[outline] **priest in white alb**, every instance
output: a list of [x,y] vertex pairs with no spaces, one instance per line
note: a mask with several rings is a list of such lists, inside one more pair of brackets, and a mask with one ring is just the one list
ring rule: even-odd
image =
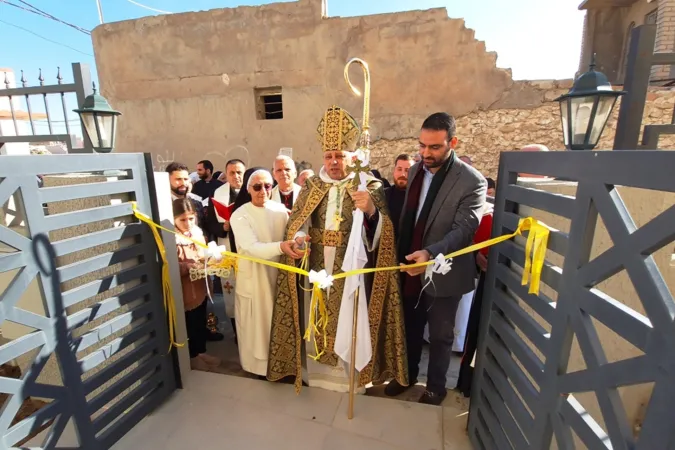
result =
[[[239,259],[236,275],[235,302],[235,318],[237,331],[240,362],[244,371],[264,377],[267,371],[270,335],[276,291],[277,268],[272,267],[244,259]],[[259,170],[250,175],[246,188],[251,200],[232,212],[230,223],[235,237],[238,254],[277,263],[283,254],[294,260],[301,258],[302,254],[297,252],[297,246],[293,240],[283,241],[288,218],[288,213],[284,205],[270,200],[272,188],[272,177],[267,170]]]
[[273,176],[277,184],[273,189],[271,199],[284,205],[290,213],[301,189],[301,187],[295,183],[297,172],[294,160],[286,155],[280,155],[275,158]]
[[[242,186],[243,178],[246,168],[243,162],[237,158],[226,162],[226,169],[224,174],[227,182],[215,190],[213,198],[208,200],[206,215],[207,228],[212,237],[216,238],[219,246],[225,246],[226,249],[231,250],[228,235],[230,228],[230,224],[229,217],[219,214],[213,200],[214,200],[223,207],[219,208],[222,210],[233,204]],[[226,315],[230,318],[235,335],[235,342],[237,338],[237,331],[235,326],[234,313],[234,295],[235,285],[234,274],[227,278],[221,278],[222,293],[225,305]]]

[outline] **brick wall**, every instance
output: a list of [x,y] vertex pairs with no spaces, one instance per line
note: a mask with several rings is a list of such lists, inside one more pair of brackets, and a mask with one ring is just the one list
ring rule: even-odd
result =
[[[671,52],[675,51],[675,0],[658,0],[658,7],[657,32],[655,46],[655,52]],[[652,70],[652,80],[656,81],[671,78],[670,73],[671,71],[669,66],[654,66]]]

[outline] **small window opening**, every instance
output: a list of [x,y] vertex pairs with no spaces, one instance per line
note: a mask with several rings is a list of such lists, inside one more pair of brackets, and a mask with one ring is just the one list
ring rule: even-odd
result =
[[281,87],[272,87],[268,88],[255,88],[256,106],[257,120],[268,120],[283,119],[283,103]]

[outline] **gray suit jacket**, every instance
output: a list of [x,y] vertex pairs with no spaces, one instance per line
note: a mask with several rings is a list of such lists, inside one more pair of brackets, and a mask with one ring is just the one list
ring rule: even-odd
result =
[[[487,181],[480,172],[456,158],[443,183],[433,203],[425,228],[422,247],[430,253],[432,259],[440,253],[445,255],[471,245],[482,216],[482,212],[486,199]],[[460,296],[475,289],[476,266],[474,256],[472,253],[453,258],[452,269],[445,275],[433,274],[433,284],[426,288],[425,293],[438,297]],[[421,162],[410,167],[404,205],[408,202],[408,191],[416,174],[421,168]],[[414,231],[400,229],[400,234]],[[406,212],[404,207],[401,219]],[[401,259],[406,255],[400,255]]]

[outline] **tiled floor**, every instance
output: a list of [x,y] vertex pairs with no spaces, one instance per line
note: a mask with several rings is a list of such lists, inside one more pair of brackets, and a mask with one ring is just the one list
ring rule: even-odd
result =
[[304,388],[300,395],[296,395],[292,386],[206,372],[192,372],[186,389],[177,391],[160,409],[142,421],[113,448],[117,450],[133,450],[141,448],[149,450],[183,450],[193,448],[247,450],[305,450],[362,450],[471,450],[465,430],[466,412],[454,406],[436,407],[401,401],[363,396],[356,396],[354,419],[347,420],[348,395],[318,389]]

